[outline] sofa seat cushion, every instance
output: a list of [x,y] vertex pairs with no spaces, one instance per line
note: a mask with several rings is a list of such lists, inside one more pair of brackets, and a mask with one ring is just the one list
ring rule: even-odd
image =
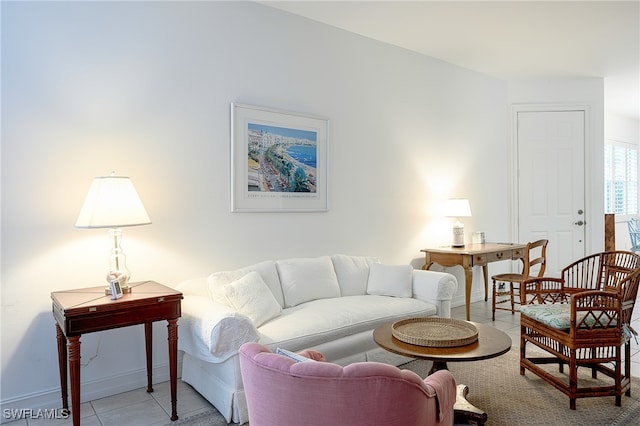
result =
[[273,350],[278,346],[291,350],[300,350],[313,347],[320,344],[365,331],[372,330],[378,326],[388,322],[414,316],[431,316],[436,315],[437,311],[436,307],[430,303],[416,299],[371,295],[362,295],[316,300],[293,307],[284,309],[280,315],[258,328],[261,343]]

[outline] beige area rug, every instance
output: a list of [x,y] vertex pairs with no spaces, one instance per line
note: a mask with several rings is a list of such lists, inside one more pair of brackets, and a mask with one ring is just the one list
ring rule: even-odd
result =
[[[519,376],[519,353],[515,349],[506,354],[490,360],[470,362],[449,363],[448,367],[455,377],[458,384],[465,384],[469,386],[468,401],[488,413],[487,426],[519,426],[523,425],[532,426],[578,426],[628,426],[640,424],[640,379],[633,377],[631,397],[622,397],[622,407],[615,407],[615,397],[585,398],[577,399],[577,411],[570,410],[568,397],[528,371],[524,376]],[[174,426],[223,426],[227,424],[223,417],[214,409],[170,424]],[[400,367],[410,369],[424,378],[431,367],[431,362],[415,360]],[[589,369],[579,375],[584,380],[591,380]]]
[[[623,426],[640,424],[640,379],[632,377],[631,397],[622,397],[622,407],[615,407],[615,397],[587,398],[578,399],[576,403],[577,410],[570,410],[568,397],[530,372],[526,372],[524,376],[519,375],[519,351],[515,349],[502,356],[488,360],[471,362],[449,363],[448,367],[455,377],[458,384],[466,384],[469,388],[468,401],[488,414],[487,425],[551,425],[555,426],[584,425],[599,425]],[[417,360],[406,364],[402,368],[410,369],[423,376],[430,370],[431,362]],[[580,369],[579,376],[580,383],[593,382],[589,369]],[[557,366],[547,365],[548,370],[557,372]]]

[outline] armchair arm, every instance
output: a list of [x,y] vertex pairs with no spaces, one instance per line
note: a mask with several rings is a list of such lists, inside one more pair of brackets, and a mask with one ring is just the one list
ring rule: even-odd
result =
[[205,361],[214,362],[221,362],[236,354],[243,343],[250,342],[256,342],[260,339],[258,332],[249,318],[227,306],[214,302],[211,298],[197,295],[185,295],[182,304],[182,315],[179,321],[180,335],[178,342],[179,349]]
[[437,396],[438,402],[438,420],[444,422],[449,418],[453,419],[454,405],[456,401],[457,388],[454,376],[447,370],[438,370],[424,379],[423,382],[427,388],[431,388]]
[[522,306],[523,305],[528,304],[547,304],[567,302],[569,297],[564,288],[564,282],[561,278],[541,277],[537,277],[523,281],[520,292]]
[[412,289],[414,298],[432,303],[437,306],[437,315],[441,317],[451,318],[451,301],[457,290],[458,284],[454,275],[447,273],[434,271],[413,269],[413,278]]
[[621,314],[621,298],[619,294],[613,292],[596,290],[590,290],[576,293],[571,296],[571,327],[576,333],[596,329],[601,330],[605,328],[621,328],[623,320]]

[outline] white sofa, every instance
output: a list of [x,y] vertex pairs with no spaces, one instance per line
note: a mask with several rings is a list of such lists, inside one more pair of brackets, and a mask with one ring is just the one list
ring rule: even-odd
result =
[[372,331],[379,325],[407,317],[426,316],[450,317],[452,297],[457,289],[456,278],[451,274],[431,271],[415,270],[409,265],[384,265],[371,257],[336,255],[313,258],[298,258],[262,262],[239,270],[214,273],[208,277],[186,281],[176,287],[183,292],[182,316],[179,322],[179,348],[183,353],[182,378],[213,404],[227,420],[242,424],[249,421],[239,365],[238,350],[244,342],[259,342],[274,351],[279,347],[293,351],[311,348],[321,351],[329,361],[344,365],[360,361],[380,361],[398,365],[409,359],[388,352],[378,347],[373,340]]

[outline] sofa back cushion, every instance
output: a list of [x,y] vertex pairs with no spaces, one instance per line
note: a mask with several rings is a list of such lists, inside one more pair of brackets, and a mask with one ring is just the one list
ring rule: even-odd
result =
[[225,286],[243,277],[249,273],[254,271],[259,274],[281,307],[284,307],[284,299],[277,270],[274,261],[265,261],[247,267],[231,271],[222,271],[211,274],[208,278],[209,293],[213,300],[219,303],[229,306],[229,303],[224,292],[224,286]]
[[284,300],[284,307],[291,307],[296,306],[302,303],[318,299],[340,297],[340,289],[331,258],[327,256],[315,258],[297,258],[281,260],[275,262],[280,279]]
[[373,257],[350,256],[344,255],[335,255],[331,257],[341,292],[341,296],[366,295],[370,265],[373,263],[378,263],[378,259]]
[[412,297],[412,289],[413,269],[411,265],[393,265],[371,264],[366,294],[399,297],[403,297],[407,298]]
[[273,295],[258,272],[252,271],[241,278],[224,286],[224,291],[230,306],[250,318],[256,328],[271,319],[281,314],[282,308]]

